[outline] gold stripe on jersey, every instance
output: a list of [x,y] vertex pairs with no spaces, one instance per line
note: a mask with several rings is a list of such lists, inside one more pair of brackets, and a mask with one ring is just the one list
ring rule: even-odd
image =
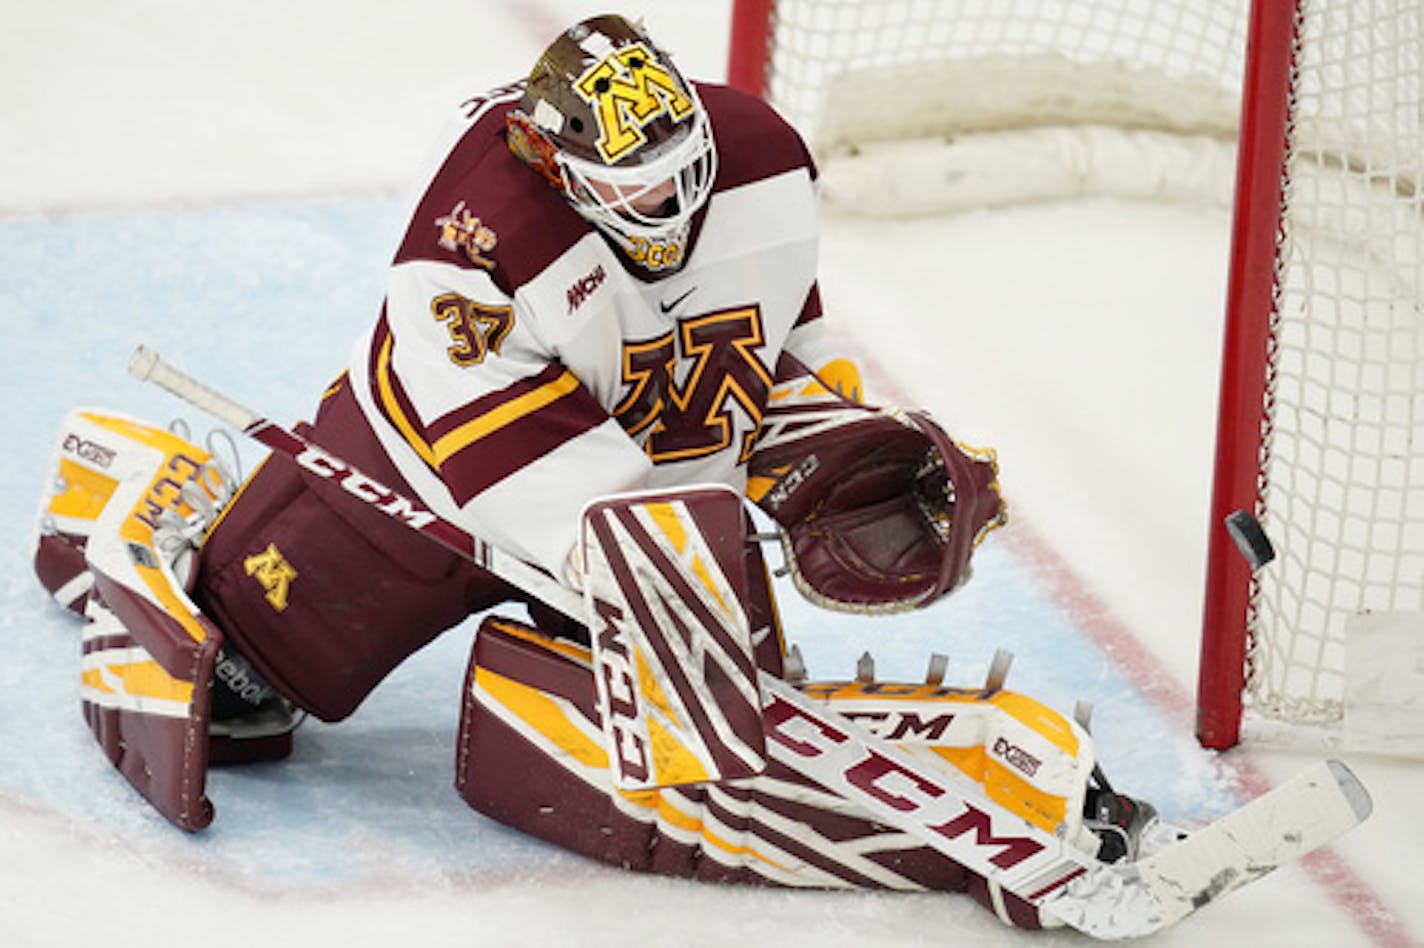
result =
[[348,381],[348,373],[343,371],[323,393],[320,397],[320,401],[324,403],[339,392]]
[[581,383],[568,369],[556,377],[461,424],[432,442],[426,439],[407,413],[396,391],[391,359],[394,337],[388,333],[379,345],[375,367],[376,386],[381,408],[402,437],[428,466],[437,471],[453,456],[481,440],[535,413],[577,390]]
[[434,469],[438,466],[430,446],[418,432],[406,414],[395,392],[390,361],[394,338],[388,331],[378,349],[375,368],[377,392],[384,414],[409,445],[426,464]]
[[534,413],[578,389],[580,383],[573,373],[566,370],[555,379],[509,401],[461,425],[440,438],[431,447],[437,465],[481,439]]

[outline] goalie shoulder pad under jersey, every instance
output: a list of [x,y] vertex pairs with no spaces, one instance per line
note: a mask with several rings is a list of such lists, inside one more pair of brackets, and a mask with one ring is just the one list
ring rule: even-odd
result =
[[814,384],[785,383],[777,389],[749,468],[748,495],[781,526],[788,563],[799,590],[812,601],[830,608],[854,611],[891,611],[924,606],[950,591],[965,577],[972,551],[989,531],[1007,521],[999,490],[997,460],[992,450],[973,450],[955,442],[923,411],[857,406]]

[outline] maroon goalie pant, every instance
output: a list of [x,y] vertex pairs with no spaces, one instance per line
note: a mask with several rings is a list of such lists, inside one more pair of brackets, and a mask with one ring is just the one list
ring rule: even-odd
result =
[[[202,548],[194,599],[268,682],[304,710],[327,722],[342,719],[401,661],[471,614],[503,601],[521,598],[519,591],[416,532],[346,494],[333,484],[307,474],[285,455],[273,454],[252,476],[215,526]],[[387,459],[342,377],[334,394],[326,398],[313,425],[297,425],[297,432],[407,497],[413,492]]]

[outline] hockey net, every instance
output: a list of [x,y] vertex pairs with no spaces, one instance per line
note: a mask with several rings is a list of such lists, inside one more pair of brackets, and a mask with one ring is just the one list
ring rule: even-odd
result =
[[[1198,735],[1207,746],[1230,746],[1244,733],[1293,741],[1318,738],[1363,749],[1424,754],[1424,312],[1421,308],[1424,224],[1419,186],[1424,163],[1424,14],[1417,3],[1400,0],[1304,0],[1296,4],[1260,2],[1253,13],[1230,281],[1199,704]],[[1233,508],[1254,511],[1280,551],[1277,561],[1250,575],[1218,524]]]
[[[1402,0],[1214,0],[736,0],[729,81],[762,93],[807,137],[822,166],[823,195],[830,204],[897,217],[1088,194],[1230,203],[1235,192],[1235,225],[1199,703],[1199,738],[1210,747],[1236,743],[1244,715],[1273,737],[1347,731],[1347,691],[1357,706],[1392,706],[1357,743],[1389,749],[1402,729],[1424,734],[1424,688],[1407,680],[1424,634],[1424,322],[1420,302],[1421,35],[1419,4]],[[1256,514],[1281,554],[1254,574],[1221,527],[1224,515],[1240,508]]]
[[1229,201],[1246,18],[1239,4],[1117,0],[737,0],[729,72],[731,83],[764,93],[807,138],[823,168],[822,191],[827,202],[863,213],[903,216],[1087,195]]

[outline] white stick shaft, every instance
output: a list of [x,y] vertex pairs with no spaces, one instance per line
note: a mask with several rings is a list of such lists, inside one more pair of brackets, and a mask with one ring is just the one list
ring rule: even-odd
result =
[[131,358],[128,369],[130,375],[140,380],[151,382],[212,415],[219,420],[237,429],[245,432],[264,419],[254,412],[162,360],[156,352],[145,346],[139,346]]

